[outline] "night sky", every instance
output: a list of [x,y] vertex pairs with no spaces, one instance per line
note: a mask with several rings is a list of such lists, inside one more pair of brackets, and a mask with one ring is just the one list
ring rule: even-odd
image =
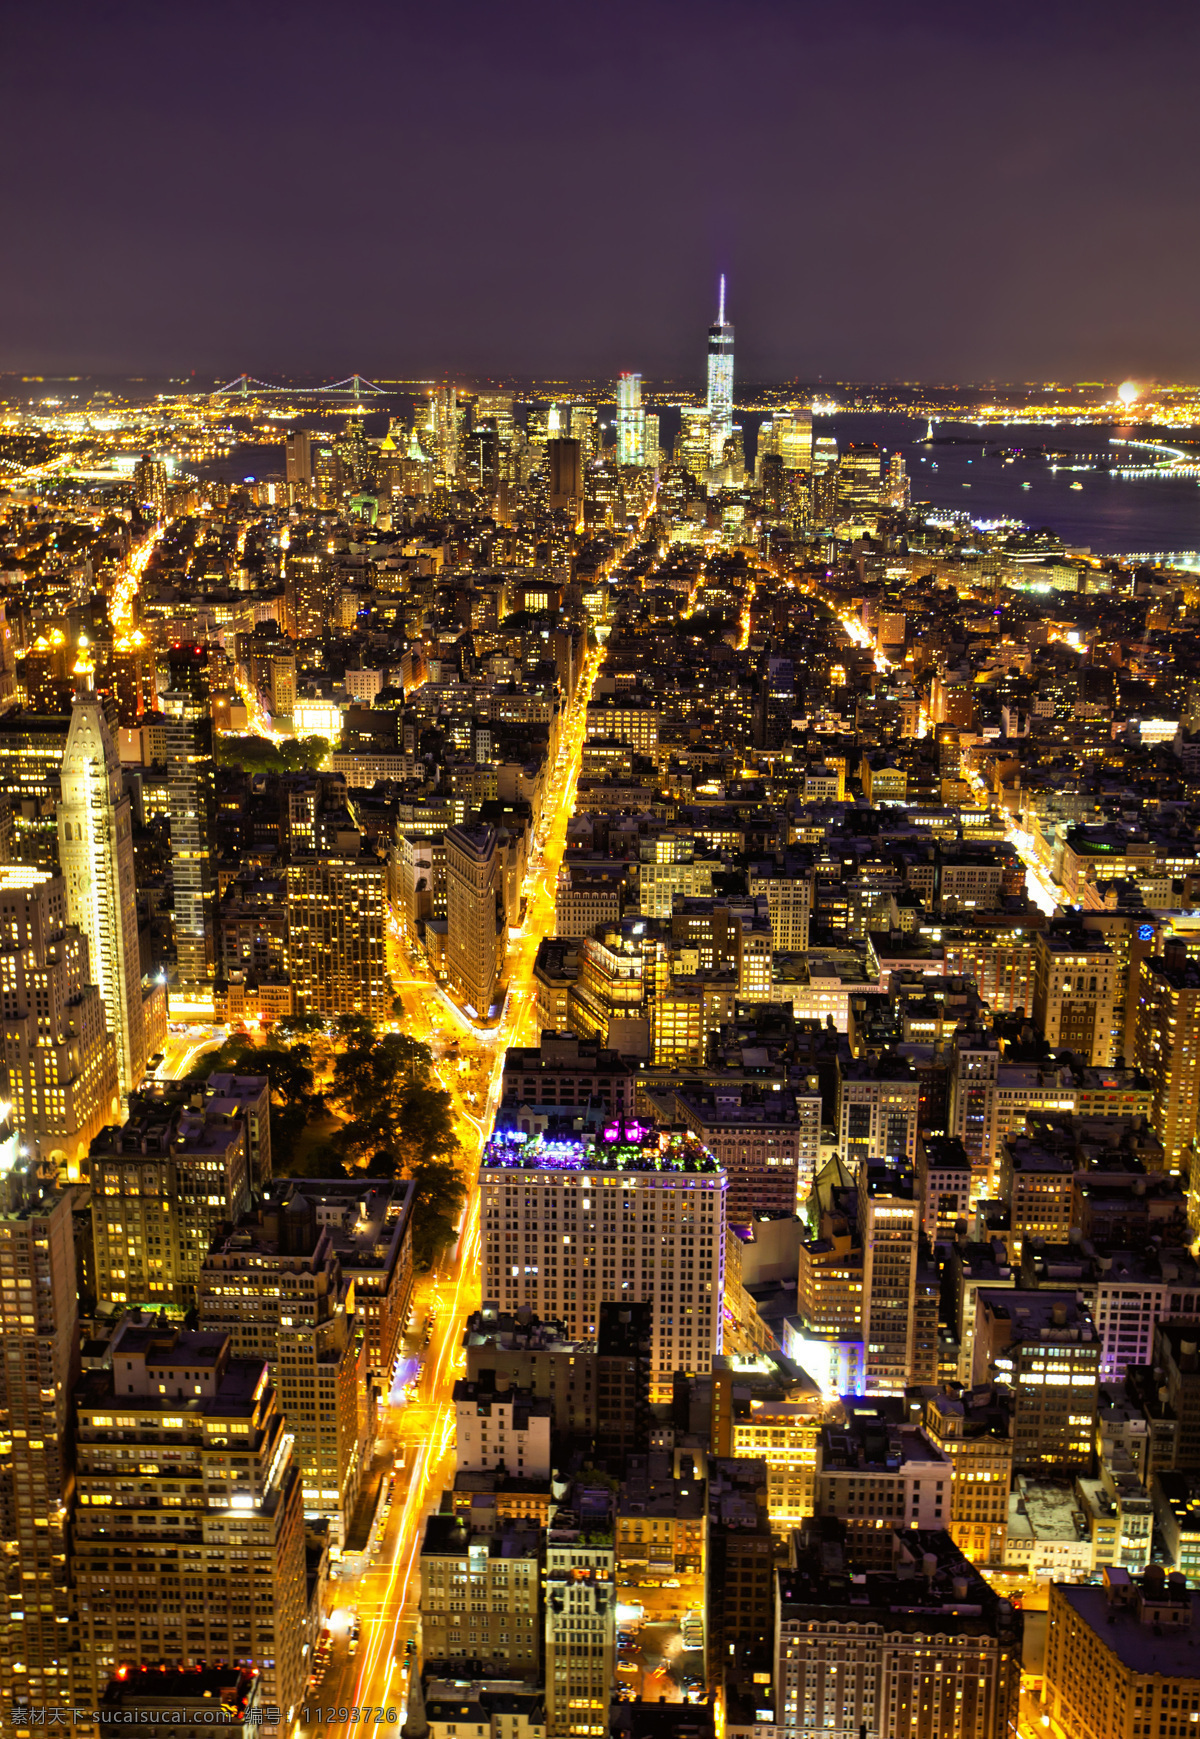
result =
[[1200,379],[1200,166],[1194,89],[1200,66],[1200,9],[1190,1],[872,4],[870,0],[673,0],[366,5],[352,0],[131,5],[5,6],[0,76],[5,168],[0,183],[5,269],[0,276],[0,370],[235,373],[577,375],[699,375],[720,270],[728,271],[740,379]]

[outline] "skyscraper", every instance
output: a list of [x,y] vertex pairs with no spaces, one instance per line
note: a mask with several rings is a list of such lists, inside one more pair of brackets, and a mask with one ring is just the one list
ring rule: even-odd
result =
[[[236,1357],[227,1336],[126,1319],[116,1328],[105,1364],[85,1371],[75,1391],[77,1487],[73,1568],[78,1595],[79,1689],[94,1707],[110,1675],[122,1665],[221,1660],[259,1668],[266,1705],[280,1708],[282,1730],[290,1733],[304,1686],[305,1557],[301,1476],[278,1396],[263,1356]],[[185,1502],[178,1504],[180,1474],[187,1481]]]
[[166,518],[168,496],[167,471],[165,464],[145,453],[135,466],[133,476],[135,504],[144,514],[160,522]]
[[64,878],[22,865],[0,866],[0,978],[4,998],[2,1034],[5,1096],[12,1102],[20,1132],[40,1158],[56,1162],[75,1178],[92,1139],[120,1111],[116,1050],[98,988],[91,982],[87,941],[78,928],[67,924],[67,899]]
[[118,748],[101,698],[93,689],[91,668],[81,667],[62,764],[58,823],[60,864],[67,883],[67,917],[88,939],[91,975],[104,1001],[110,1031],[115,1035],[121,1094],[125,1097],[141,1083],[155,1034],[147,1029],[157,1022],[142,989],[130,799],[124,790]]
[[215,888],[212,854],[215,807],[212,782],[212,728],[207,658],[202,647],[172,649],[169,654],[170,687],[161,697],[166,739],[177,968],[180,984],[200,988],[211,978],[213,966],[213,915]]
[[246,1121],[239,1114],[215,1114],[155,1095],[136,1093],[130,1098],[128,1123],[103,1129],[91,1146],[92,1222],[96,1294],[104,1304],[168,1306],[186,1310],[194,1306],[200,1266],[220,1226],[245,1214],[251,1203]]
[[707,405],[709,421],[709,457],[714,466],[722,463],[725,444],[733,432],[734,327],[725,321],[725,278],[722,274],[720,281],[718,318],[708,332],[707,387]]
[[[1152,1081],[1155,1095],[1149,1122],[1163,1145],[1166,1168],[1180,1172],[1188,1167],[1195,1140],[1200,1093],[1200,971],[1189,955],[1185,942],[1174,937],[1166,943],[1163,957],[1143,957],[1138,968],[1138,1000],[1134,1044],[1134,1065]],[[1196,1215],[1193,1184],[1193,1222]]]
[[487,1017],[504,966],[505,932],[501,888],[501,868],[496,829],[486,826],[455,826],[446,831],[447,924],[446,965],[453,989],[477,1014]]
[[898,1158],[879,1163],[864,1159],[860,1162],[858,1180],[858,1227],[864,1250],[862,1331],[865,1348],[866,1392],[901,1394],[909,1380],[913,1349],[916,1271],[921,1213],[911,1168]]
[[294,855],[287,865],[288,963],[297,1005],[326,1017],[348,1013],[363,1013],[374,1019],[384,1018],[391,1008],[392,996],[387,984],[384,963],[384,924],[386,864],[372,852],[340,851],[329,856]]
[[311,487],[313,470],[312,439],[308,431],[300,428],[292,428],[287,431],[285,452],[286,480],[288,484],[302,487],[305,492]]
[[4,1348],[0,1368],[0,1546],[3,1550],[5,1600],[0,1611],[0,1700],[6,1725],[13,1705],[59,1708],[71,1703],[66,1491],[70,1476],[70,1402],[79,1367],[75,1265],[70,1191],[60,1193],[45,1184],[32,1159],[18,1159],[16,1131],[0,1125],[0,1326]]
[[601,1303],[646,1301],[652,1304],[651,1378],[660,1396],[668,1394],[674,1370],[709,1371],[713,1354],[721,1350],[727,1177],[720,1165],[692,1135],[615,1121],[593,1135],[527,1137],[518,1130],[498,1129],[483,1153],[480,1176],[483,1241],[483,1296],[512,1312],[526,1305],[542,1318],[562,1321],[573,1338],[596,1339]]
[[243,1216],[232,1232],[218,1234],[202,1264],[196,1286],[200,1328],[230,1336],[235,1357],[267,1357],[290,1431],[296,1436],[296,1456],[304,1480],[306,1513],[329,1516],[336,1544],[344,1545],[358,1495],[368,1414],[363,1407],[364,1436],[360,1437],[358,1378],[360,1355],[364,1371],[368,1360],[357,1342],[353,1286],[342,1270],[330,1226],[317,1226],[315,1201],[297,1191],[284,1212],[259,1210]]
[[617,460],[620,465],[640,465],[644,463],[645,433],[645,420],[641,405],[641,374],[623,372],[617,380]]

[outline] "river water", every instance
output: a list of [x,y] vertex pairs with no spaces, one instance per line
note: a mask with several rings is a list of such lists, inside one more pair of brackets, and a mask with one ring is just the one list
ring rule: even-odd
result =
[[[1070,545],[1106,555],[1200,552],[1200,485],[1196,479],[1124,479],[1099,468],[1110,454],[1136,464],[1154,456],[1120,444],[1131,439],[1154,440],[1181,449],[1200,439],[1200,431],[1163,431],[1145,427],[1005,424],[983,429],[959,423],[936,424],[933,441],[926,440],[927,423],[901,415],[842,413],[815,421],[815,433],[835,435],[840,448],[855,441],[876,442],[882,448],[903,453],[911,481],[913,499],[980,520],[1016,518],[1035,528],[1048,527]],[[1047,448],[1063,456],[1055,460],[1046,457]],[[1001,448],[1011,454],[1011,463],[998,455]]]

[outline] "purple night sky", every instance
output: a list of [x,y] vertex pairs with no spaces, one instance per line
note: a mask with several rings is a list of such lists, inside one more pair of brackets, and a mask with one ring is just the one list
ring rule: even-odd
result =
[[621,368],[698,377],[720,270],[728,271],[740,379],[1060,380],[1200,377],[1198,182],[1194,113],[1200,9],[1181,0],[981,5],[775,0],[420,5],[257,1],[179,6],[66,2],[6,10],[0,76],[6,164],[0,188],[6,267],[0,282],[0,370],[166,371],[418,375],[443,371],[610,376]]

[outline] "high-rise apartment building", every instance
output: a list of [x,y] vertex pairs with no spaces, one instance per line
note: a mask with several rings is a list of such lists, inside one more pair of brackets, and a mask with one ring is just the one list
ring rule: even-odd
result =
[[572,1492],[546,1535],[545,1588],[545,1674],[547,1739],[602,1739],[608,1730],[608,1714],[615,1680],[617,1591],[615,1573],[614,1527],[609,1492],[604,1488]]
[[990,1382],[1004,1383],[1014,1395],[1013,1464],[1020,1471],[1086,1471],[1091,1461],[1099,1382],[1100,1342],[1092,1317],[1076,1292],[1059,1290],[983,1289],[977,1293],[972,1380],[975,1387]]
[[59,861],[66,881],[68,920],[87,938],[91,976],[103,999],[110,1031],[115,1037],[120,1088],[123,1098],[136,1089],[144,1078],[146,1061],[165,1032],[165,1006],[160,995],[142,988],[130,799],[124,790],[119,752],[101,697],[95,692],[87,670],[76,692],[61,772],[61,795],[58,807]]
[[146,516],[160,522],[166,518],[168,493],[167,467],[164,463],[146,454],[134,466],[133,481],[135,505]]
[[1113,1061],[1114,1038],[1124,1029],[1124,988],[1120,981],[1117,958],[1102,936],[1089,929],[1038,933],[1035,946],[1034,1018],[1051,1048],[1066,1047],[1082,1056],[1087,1063],[1109,1066]]
[[365,1386],[366,1356],[360,1369],[351,1285],[343,1273],[329,1228],[317,1225],[314,1202],[297,1192],[283,1209],[258,1210],[243,1217],[231,1233],[219,1235],[201,1265],[196,1288],[197,1317],[203,1330],[228,1336],[235,1356],[266,1358],[294,1446],[303,1481],[305,1513],[329,1517],[334,1544],[344,1545],[359,1492],[366,1443],[359,1431],[359,1386]]
[[167,654],[170,686],[160,697],[167,754],[168,794],[177,971],[180,985],[201,988],[212,979],[214,966],[213,914],[215,906],[213,744],[207,652],[199,646],[172,648]]
[[311,435],[306,430],[296,427],[287,430],[285,447],[286,482],[305,491],[311,487],[313,468]]
[[898,1157],[914,1164],[920,1107],[920,1084],[912,1061],[896,1052],[875,1056],[866,1055],[845,1063],[838,1076],[837,1120],[843,1152],[850,1161]]
[[266,1076],[239,1076],[231,1073],[217,1072],[208,1078],[206,1106],[213,1114],[241,1116],[246,1123],[247,1153],[252,1189],[260,1193],[273,1176],[270,1129],[270,1082]]
[[708,1459],[708,1532],[706,1558],[707,1661],[709,1681],[719,1685],[728,1670],[769,1671],[775,1620],[775,1543],[769,1513],[769,1474],[766,1462],[758,1457],[713,1456]]
[[319,639],[325,631],[329,622],[337,589],[336,569],[323,549],[299,548],[288,550],[285,568],[285,590],[292,634],[299,639]]
[[70,712],[38,714],[19,707],[0,714],[0,799],[6,799],[11,807],[13,822],[12,859],[56,872],[59,868],[57,812],[61,796],[61,769],[70,723]]
[[616,385],[617,415],[617,462],[622,465],[642,465],[645,461],[645,420],[641,405],[641,374],[624,372],[618,378]]
[[215,1114],[151,1093],[133,1095],[126,1125],[105,1127],[91,1144],[90,1165],[96,1292],[104,1304],[191,1307],[195,1302],[200,1268],[215,1233],[224,1222],[239,1219],[250,1207],[250,1182],[245,1121],[240,1117]]
[[291,1733],[304,1689],[306,1590],[302,1490],[288,1429],[264,1358],[234,1356],[227,1336],[140,1323],[128,1317],[118,1326],[101,1364],[84,1372],[74,1394],[77,1469],[73,1556],[81,1687],[94,1708],[110,1676],[122,1666],[168,1661],[186,1664],[221,1660],[260,1670],[264,1705],[280,1708],[279,1733]]
[[780,865],[771,860],[751,864],[748,873],[748,892],[752,898],[761,895],[767,897],[773,947],[776,951],[805,953],[808,948],[810,915],[813,902],[814,872],[811,861],[795,859]]
[[[894,1529],[895,1561],[879,1568],[862,1570],[835,1542],[825,1542],[815,1526],[804,1536],[794,1567],[779,1571],[775,1674],[775,1733],[782,1739],[798,1739],[810,1732],[887,1735],[889,1739],[1009,1739],[1017,1730],[1023,1619],[959,1553],[945,1530],[902,1527]],[[914,1623],[913,1607],[919,1594],[920,1617]]]
[[725,277],[720,278],[718,315],[716,323],[709,328],[707,363],[707,413],[710,463],[715,466],[722,464],[726,442],[733,433],[734,327],[725,321]]
[[921,1208],[913,1171],[904,1161],[892,1160],[879,1163],[861,1162],[858,1173],[858,1229],[863,1249],[862,1325],[867,1393],[902,1393],[911,1376],[916,1309],[916,1280],[920,1238]]
[[494,1001],[504,964],[506,928],[502,892],[502,869],[496,830],[488,825],[450,827],[445,834],[447,906],[446,963],[451,985],[458,996],[474,1012],[485,1019]]
[[1196,1730],[1191,1716],[1200,1714],[1200,1675],[1196,1663],[1195,1633],[1200,1627],[1200,1594],[1189,1590],[1183,1573],[1166,1574],[1156,1563],[1135,1579],[1125,1567],[1106,1567],[1103,1588],[1056,1580],[1050,1584],[1043,1701],[1046,1723],[1076,1739],[1139,1739],[1143,1735],[1184,1735]]
[[1189,957],[1184,941],[1168,940],[1163,956],[1144,957],[1138,967],[1137,1007],[1134,1031],[1134,1064],[1152,1083],[1154,1095],[1150,1123],[1162,1143],[1167,1169],[1186,1172],[1189,1168],[1189,1152],[1195,1139],[1200,1098],[1200,966]]
[[0,1697],[6,1726],[12,1707],[61,1708],[80,1700],[72,1666],[71,1612],[67,1565],[71,1450],[71,1398],[79,1367],[75,1263],[71,1196],[46,1183],[32,1159],[18,1155],[18,1137],[10,1122],[0,1132],[0,1330],[3,1336],[0,1376],[0,1533],[5,1597],[0,1612]]
[[120,1112],[120,1097],[115,1043],[108,1029],[99,990],[90,981],[87,937],[68,921],[66,886],[63,877],[20,865],[0,865],[0,1013],[5,1075],[3,1094],[12,1104],[17,1126],[38,1157],[64,1168],[68,1176],[77,1178],[93,1137]]
[[653,1304],[652,1380],[657,1391],[668,1394],[675,1369],[705,1372],[721,1347],[727,1179],[718,1164],[693,1136],[615,1121],[591,1134],[527,1136],[519,1130],[498,1128],[483,1153],[480,1175],[483,1240],[483,1296],[511,1312],[526,1304],[540,1317],[562,1321],[571,1335],[595,1339],[601,1302],[643,1300]]
[[509,1520],[493,1528],[473,1529],[456,1515],[439,1513],[428,1517],[420,1553],[422,1650],[424,1670],[454,1668],[457,1674],[468,1659],[483,1674],[536,1678],[541,1660],[541,1575],[545,1545],[541,1531],[526,1521]]
[[401,1338],[413,1296],[412,1214],[415,1186],[410,1180],[365,1180],[360,1177],[276,1179],[264,1190],[263,1217],[278,1215],[286,1224],[291,1203],[300,1196],[313,1205],[317,1224],[329,1234],[345,1280],[353,1284],[356,1334],[361,1335],[366,1351],[368,1370],[384,1390],[389,1389],[402,1346]]
[[357,1012],[379,1020],[391,1012],[392,997],[386,981],[384,952],[386,863],[371,852],[361,851],[355,855],[296,855],[286,865],[288,928],[288,966],[297,1005],[325,1017]]

